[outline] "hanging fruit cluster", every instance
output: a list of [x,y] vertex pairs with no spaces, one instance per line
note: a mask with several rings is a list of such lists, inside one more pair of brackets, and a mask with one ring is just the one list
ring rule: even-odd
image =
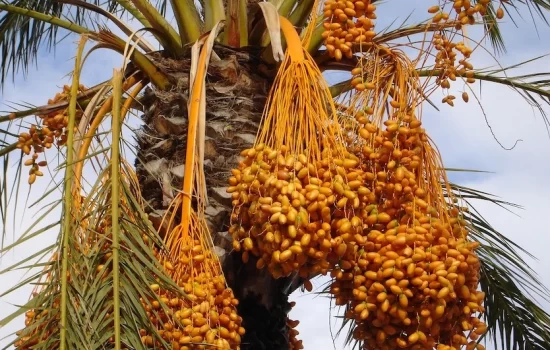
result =
[[353,54],[353,46],[357,44],[371,43],[375,35],[373,20],[377,18],[375,14],[376,6],[369,0],[326,0],[324,7],[324,21],[323,26],[325,30],[322,35],[329,55],[339,61],[344,57],[352,58]]
[[[29,158],[24,164],[30,167],[28,183],[33,184],[36,180],[36,176],[42,176],[43,174],[40,168],[47,165],[46,161],[37,161],[39,153],[43,153],[46,149],[50,149],[53,145],[62,146],[66,143],[68,130],[67,131],[68,119],[68,108],[63,110],[59,110],[46,114],[41,114],[37,116],[42,120],[38,125],[32,124],[27,132],[21,132],[17,143],[17,148],[21,149],[25,155],[29,155],[33,152],[32,158]],[[66,84],[61,93],[57,93],[54,99],[48,100],[48,105],[52,105],[63,101],[67,101],[70,93],[70,87]],[[77,120],[81,117],[82,111],[77,109]],[[82,84],[79,88],[79,92],[86,91],[85,87]]]
[[388,78],[391,78],[394,71],[394,66],[388,63],[394,60],[393,53],[389,50],[381,46],[373,45],[369,50],[365,50],[358,56],[358,62],[356,67],[351,70],[352,77],[350,82],[352,87],[359,92],[367,91],[365,92],[368,93],[386,86],[391,83]]
[[[475,82],[473,66],[468,61],[473,50],[465,46],[463,42],[453,43],[442,33],[436,33],[433,40],[434,46],[437,51],[435,58],[435,69],[441,72],[436,79],[435,83],[445,89],[449,89],[451,85],[450,81],[456,81],[457,77],[465,78],[466,82],[470,84]],[[454,95],[446,95],[442,102],[454,106]],[[457,51],[461,53],[463,57],[456,63],[457,59]],[[466,103],[468,98],[463,98]]]
[[305,278],[311,274],[325,274],[332,268],[332,264],[340,259],[352,244],[364,242],[361,233],[362,220],[355,216],[349,217],[353,211],[362,211],[363,203],[375,198],[363,184],[364,173],[357,168],[358,160],[356,156],[348,153],[341,159],[332,159],[328,157],[316,162],[308,161],[306,154],[291,154],[285,146],[276,151],[261,144],[253,148],[242,152],[246,157],[240,170],[234,170],[228,190],[231,194],[235,204],[234,223],[229,229],[234,238],[233,243],[235,250],[253,254],[259,257],[256,267],[261,268],[266,265],[275,278],[289,275],[292,271],[299,271],[300,275]]
[[[482,17],[493,11],[490,7],[494,1],[490,0],[481,0],[477,1],[465,0],[454,0],[452,3],[452,8],[456,14],[456,18],[458,22],[455,27],[458,31],[464,25],[473,25],[476,21],[476,15]],[[447,12],[438,5],[434,5],[428,9],[429,14],[434,14],[432,19],[435,23],[449,19],[449,12]],[[504,9],[500,6],[494,14],[497,19],[502,19],[504,16]]]
[[[175,242],[178,246],[178,258],[167,257],[155,251],[155,255],[162,261],[165,268],[168,273],[185,293],[185,297],[178,297],[167,291],[161,289],[158,284],[150,285],[151,289],[158,295],[158,300],[141,301],[154,327],[158,329],[161,337],[175,350],[212,349],[239,349],[241,340],[246,330],[241,326],[242,319],[237,313],[236,308],[239,302],[234,296],[232,290],[228,287],[217,257],[205,240],[208,234],[204,225],[196,214],[191,216],[193,224],[193,235]],[[140,332],[142,342],[149,348],[159,348],[162,344],[143,328]],[[153,310],[157,311],[158,317],[154,316]]]
[[[50,332],[44,330],[44,325],[41,325],[41,327],[36,327],[33,332],[18,331],[16,334],[18,338],[14,344],[14,347],[20,350],[30,350],[41,341],[45,341],[49,336]],[[47,315],[47,310],[43,310],[37,314],[35,310],[30,310],[25,313],[25,323],[26,327],[31,327],[35,322],[39,322],[41,318]],[[59,307],[59,302],[53,306],[55,307]],[[41,338],[40,334],[43,334]]]
[[358,161],[357,157],[345,151],[332,98],[320,71],[307,52],[302,47],[293,27],[295,41],[287,39],[292,44],[273,85],[265,111],[259,136],[254,147],[240,153],[244,158],[229,180],[233,204],[230,230],[235,250],[244,251],[243,260],[247,260],[250,254],[256,255],[258,269],[266,266],[275,278],[289,275],[294,272],[307,279],[310,274],[327,274],[331,267],[358,239],[363,240],[360,234],[360,223],[355,219],[351,220],[352,212],[361,208],[361,200],[367,199],[369,194],[365,187],[361,185],[361,170],[356,168]]
[[366,59],[359,62],[357,67],[353,68],[351,72],[352,77],[351,81],[351,85],[356,91],[361,92],[367,90],[374,90],[377,84],[381,84],[381,81],[376,81],[376,74],[375,70],[378,68],[375,64],[376,59]]
[[[488,328],[475,316],[483,310],[484,293],[477,291],[479,274],[479,261],[474,251],[478,244],[468,240],[465,224],[457,207],[450,208],[442,198],[441,187],[436,181],[437,157],[429,143],[420,121],[413,116],[399,112],[399,118],[385,121],[385,131],[369,122],[364,113],[358,112],[356,119],[360,125],[352,148],[361,160],[361,165],[371,169],[373,176],[367,183],[375,198],[362,217],[365,242],[343,256],[331,274],[334,280],[329,291],[334,295],[336,304],[347,306],[346,317],[355,321],[354,338],[364,342],[365,349],[434,349],[448,349],[465,345],[473,349],[476,341]],[[361,147],[357,146],[356,139],[363,140]]]
[[[299,332],[296,328],[300,322],[297,320],[290,320],[287,316],[287,320],[286,324],[288,329],[289,345],[289,350],[299,350],[304,349],[304,347],[302,341],[297,339],[297,334],[298,336]],[[291,302],[290,305],[291,308],[295,306],[295,302]]]
[[[20,350],[29,350],[41,342],[46,341],[52,334],[51,328],[53,322],[49,321],[51,317],[48,315],[50,311],[46,308],[41,309],[38,308],[29,310],[25,314],[25,328],[16,332],[17,338],[14,343],[14,347]],[[60,302],[59,297],[52,303],[52,308],[55,309],[59,308]],[[32,293],[33,297],[37,297],[38,293],[36,291]],[[58,347],[56,343],[51,348],[52,350]],[[59,317],[55,318],[58,322]]]
[[[436,84],[444,89],[449,89],[451,84],[450,81],[455,81],[458,77],[463,78],[466,82],[471,84],[475,82],[473,67],[468,61],[473,50],[462,41],[454,43],[450,39],[456,34],[443,29],[438,33],[434,34],[432,42],[436,51],[435,56],[435,67],[440,73],[436,80]],[[494,1],[490,0],[470,1],[472,0],[453,0],[449,6],[452,4],[452,9],[435,5],[429,8],[428,12],[433,15],[432,22],[436,23],[453,21],[455,30],[460,30],[466,25],[472,25],[476,23],[477,19],[487,16],[493,16],[500,21],[504,16],[504,9],[501,5],[495,12],[493,8]],[[446,103],[451,106],[454,106],[455,95],[448,95],[443,98],[442,103]],[[463,101],[468,102],[468,95],[465,91],[463,94]],[[461,53],[463,58],[457,61],[457,51]],[[454,17],[449,15],[451,11],[455,13]]]

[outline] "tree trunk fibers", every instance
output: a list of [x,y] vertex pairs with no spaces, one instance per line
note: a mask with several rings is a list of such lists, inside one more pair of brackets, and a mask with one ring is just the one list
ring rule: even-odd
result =
[[[231,169],[238,165],[240,151],[252,146],[257,132],[272,79],[265,65],[253,54],[244,50],[238,51],[216,44],[215,51],[221,60],[213,60],[209,66],[206,85],[206,111],[205,170],[208,198],[206,213],[209,228],[227,280],[240,302],[239,309],[246,332],[242,340],[242,349],[267,350],[288,350],[288,334],[286,324],[286,316],[290,309],[287,296],[299,285],[298,279],[291,277],[275,280],[265,270],[257,270],[255,266],[256,260],[252,256],[247,264],[242,263],[239,253],[232,253],[231,236],[227,233],[231,209],[231,196],[225,192]],[[164,92],[148,88],[142,101],[144,113],[143,118],[145,124],[138,133],[138,151],[136,166],[143,195],[149,206],[148,210],[151,220],[158,225],[171,200],[182,186],[184,169],[187,132],[187,108],[189,92],[189,78],[190,60],[188,56],[178,60],[163,57],[159,54],[152,58],[162,71],[170,75],[175,83],[172,89]]]

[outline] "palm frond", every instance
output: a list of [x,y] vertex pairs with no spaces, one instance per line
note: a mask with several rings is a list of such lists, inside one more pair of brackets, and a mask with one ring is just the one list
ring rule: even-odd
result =
[[134,31],[129,25],[125,23],[121,20],[114,14],[100,7],[90,3],[80,0],[56,0],[62,3],[75,5],[80,7],[97,13],[107,18],[111,21],[127,36],[139,46],[147,53],[155,50],[153,46],[144,38],[133,35]]
[[[546,128],[550,134],[550,122],[543,107],[545,105],[550,105],[550,72],[540,72],[532,74],[511,75],[511,71],[529,64],[547,56],[541,56],[506,67],[499,67],[495,69],[479,69],[474,72],[473,76],[476,80],[499,84],[509,87],[519,94],[524,100],[528,104],[537,110],[542,117]],[[440,72],[436,70],[423,69],[417,71],[419,76],[424,77],[434,77],[438,76]]]
[[[483,18],[483,25],[490,42],[496,53],[500,53],[506,51],[504,40],[502,33],[500,29],[500,24],[496,17],[496,11],[493,3],[489,3],[487,7],[487,11]],[[477,1],[472,1],[473,4],[477,3]]]
[[[69,145],[67,149],[67,162],[68,166],[65,172],[65,176],[62,219],[63,221],[62,242],[61,251],[60,302],[60,327],[59,342],[61,350],[67,349],[68,344],[72,343],[74,334],[78,334],[78,328],[68,324],[70,295],[69,284],[69,254],[74,238],[72,232],[75,225],[75,218],[72,214],[73,196],[72,186],[74,177],[73,165],[73,159],[75,158],[73,145],[74,141],[74,131],[76,122],[77,96],[78,91],[83,52],[86,41],[86,37],[82,37],[79,44],[75,62],[75,67],[71,89],[71,97],[69,102],[68,119],[69,117],[67,143]],[[81,322],[76,324],[82,324]]]
[[91,38],[95,40],[100,44],[117,52],[124,55],[128,55],[132,61],[151,81],[155,86],[162,90],[166,90],[170,85],[169,77],[160,70],[147,56],[136,49],[132,48],[128,48],[127,42],[110,32],[108,31],[102,30],[98,32],[89,34]]
[[[120,181],[117,186],[113,186],[112,167],[108,166],[99,174],[95,183],[82,201],[81,210],[76,205],[72,208],[73,226],[69,237],[70,247],[67,256],[69,278],[67,292],[67,324],[65,333],[66,349],[76,349],[85,344],[91,349],[105,348],[115,336],[113,324],[116,318],[113,296],[116,291],[113,282],[114,269],[112,228],[113,196],[112,188],[119,187],[120,191],[119,203],[121,209],[118,224],[120,232],[119,249],[120,256],[119,273],[120,287],[118,291],[120,312],[119,322],[125,326],[120,339],[125,346],[136,349],[144,349],[138,330],[142,329],[162,343],[162,339],[150,321],[145,308],[152,309],[153,314],[159,314],[151,307],[154,301],[160,302],[159,297],[150,286],[157,284],[183,298],[185,294],[168,278],[154,254],[153,246],[162,248],[163,244],[143,210],[143,205],[136,196],[139,192],[135,180],[128,180],[136,177],[127,162],[122,161],[119,165]],[[56,244],[49,246],[1,271],[0,274],[13,271],[29,261],[36,261],[28,266],[30,270],[42,266],[44,270],[33,274],[5,292],[2,296],[16,292],[22,287],[31,283],[44,286],[27,304],[0,321],[1,328],[22,314],[30,312],[34,315],[49,315],[35,320],[21,334],[18,339],[33,342],[47,334],[47,340],[34,347],[38,349],[63,348],[60,337],[60,288],[59,284],[62,261],[58,249],[61,243],[59,239]],[[0,253],[9,251],[55,227],[59,223],[54,223],[35,230],[26,232],[13,244],[2,249]],[[59,201],[32,225],[50,217],[53,209],[59,206]],[[45,264],[40,262],[42,257],[55,251],[52,259]],[[18,340],[14,340],[8,346],[12,345]]]
[[[84,28],[96,30],[105,25],[105,19],[112,19],[113,15],[119,18],[125,13],[136,19],[146,28],[154,27],[129,0],[110,0],[104,1],[96,0],[90,1],[86,7],[78,6],[73,6],[72,2],[66,3],[54,0],[18,0],[12,1],[0,0],[0,56],[3,62],[0,77],[0,83],[3,87],[10,73],[13,77],[20,71],[26,74],[30,65],[36,62],[39,54],[44,49],[51,52],[57,44],[75,29]],[[150,4],[151,10],[156,9],[163,15],[166,9],[166,1],[155,1]],[[22,11],[10,11],[10,7],[20,9]],[[71,24],[73,26],[60,25],[62,22]],[[109,17],[104,17],[105,13],[111,13]],[[103,9],[103,11],[97,11],[97,7]],[[95,9],[87,8],[95,5]],[[38,14],[30,17],[31,13]]]
[[[77,277],[71,278],[71,286],[75,291],[72,300],[80,300],[79,317],[84,321],[79,327],[83,328],[84,337],[81,343],[90,344],[90,348],[102,348],[111,341],[136,349],[144,349],[138,330],[144,330],[156,339],[162,340],[157,330],[149,322],[146,312],[147,307],[152,309],[152,301],[160,301],[158,296],[150,286],[157,284],[182,296],[184,295],[166,275],[154,254],[153,246],[162,247],[162,242],[148,221],[139,200],[134,195],[140,191],[135,188],[135,181],[129,179],[135,176],[125,161],[115,164],[113,157],[103,171],[82,204],[83,210],[77,218],[87,225],[81,225],[75,230],[80,238],[77,243],[79,249],[73,253],[79,257],[77,266],[80,271]],[[119,180],[113,175],[114,168],[120,175]],[[118,198],[112,189],[118,189],[120,192]],[[114,215],[118,221],[112,221]],[[76,267],[70,274],[76,273]],[[112,205],[117,198],[116,206]],[[114,250],[118,249],[118,257]],[[119,213],[115,214],[119,206]],[[118,247],[113,245],[118,242]]]
[[[474,73],[473,78],[480,80],[487,81],[504,85],[509,86],[516,90],[530,101],[536,101],[535,97],[539,97],[547,103],[550,103],[550,79],[542,79],[543,77],[550,76],[550,72],[546,73],[537,73],[536,75],[526,76],[495,76],[496,71],[486,73],[478,72]],[[421,70],[417,72],[421,76],[437,76],[440,72],[436,70]],[[541,79],[528,81],[526,78],[532,78],[534,77],[539,77]]]
[[[546,11],[550,10],[550,1],[546,0],[520,0],[516,3],[508,2],[502,4],[506,12],[513,22],[517,25],[514,16],[518,14],[521,18],[520,10],[520,6],[525,6],[526,6],[530,16],[535,26],[535,29],[537,29],[535,19],[535,14],[547,24],[549,23],[546,16]],[[512,9],[516,13],[512,15]]]
[[376,34],[375,41],[378,43],[385,43],[393,40],[400,39],[419,34],[423,34],[427,32],[435,32],[443,30],[447,28],[452,28],[459,22],[450,21],[442,24],[426,23],[425,22],[413,25],[406,25],[404,23],[395,29],[389,30],[385,30],[380,32]]
[[[20,288],[32,283],[38,286],[31,300],[13,313],[0,321],[0,328],[25,313],[29,325],[7,347],[17,344],[33,344],[34,349],[80,349],[84,343],[88,349],[108,348],[117,343],[123,348],[145,349],[140,332],[146,332],[162,346],[169,347],[149,319],[151,315],[161,318],[160,312],[168,312],[153,284],[179,298],[187,297],[169,277],[155,255],[165,249],[162,240],[145,213],[136,176],[130,165],[121,157],[122,151],[116,146],[97,144],[99,152],[91,148],[86,157],[73,160],[69,147],[68,158],[57,170],[66,173],[64,209],[60,235],[55,243],[28,256],[0,271],[0,275],[18,269],[27,268],[34,273],[1,295],[20,292]],[[52,217],[53,210],[58,208],[62,202],[57,200],[13,243],[0,248],[0,256],[59,226],[60,220],[48,225],[42,222]],[[95,177],[83,194],[73,184],[83,182],[72,175],[77,164],[91,161],[99,155],[105,155],[109,150],[112,154],[102,162]],[[104,140],[123,144],[123,140],[112,133],[120,133],[119,126],[130,102],[126,101],[121,114],[122,94],[119,84],[114,87],[114,100],[106,99],[103,103],[113,101],[113,129],[105,133],[95,133]],[[70,106],[73,116],[76,106],[76,98],[72,98]],[[44,202],[47,195],[51,195],[55,191],[48,191],[36,204]],[[78,78],[78,69],[73,76]],[[49,256],[49,260],[44,263],[44,258]],[[35,273],[36,268],[43,269]]]
[[[61,30],[57,24],[31,17],[24,13],[11,12],[4,8],[0,20],[0,52],[3,64],[0,79],[3,87],[7,75],[11,72],[13,76],[21,69],[25,74],[29,66],[34,62],[38,56],[39,49],[45,45],[48,50],[53,49],[57,42],[58,34],[67,35],[67,30]],[[32,11],[72,23],[76,26],[93,27],[99,18],[90,16],[90,13],[86,13],[81,9],[70,11],[68,6],[52,0],[17,0],[9,3],[5,1],[1,2],[2,7],[10,6]],[[108,11],[114,11],[118,6],[117,1],[108,1]],[[96,5],[102,3],[97,0]]]
[[[61,101],[57,103],[42,105],[37,107],[33,107],[26,109],[22,110],[0,111],[4,115],[0,115],[0,123],[13,121],[14,120],[34,115],[48,114],[57,111],[64,109],[68,107],[68,101]],[[106,85],[106,82],[102,82],[78,94],[77,99],[79,105],[85,107],[89,99],[102,88]]]
[[[500,1],[498,6],[502,6],[510,19],[517,26],[514,16],[517,15],[521,16],[520,11],[521,7],[526,7],[536,28],[535,14],[547,24],[548,24],[546,16],[548,11],[550,11],[550,1],[546,0],[520,0],[515,2],[507,1]],[[488,3],[488,10],[483,19],[483,24],[490,42],[496,53],[502,53],[506,52],[505,42],[500,29],[500,25],[496,17],[496,11],[494,3]],[[472,0],[473,5],[478,2],[478,0]],[[511,13],[513,8],[515,14]]]
[[11,69],[13,77],[20,68],[26,73],[28,66],[36,60],[40,46],[44,40],[50,49],[55,44],[55,40],[59,27],[70,32],[83,33],[88,31],[86,24],[77,19],[81,17],[78,12],[75,20],[63,18],[63,10],[56,4],[48,8],[39,3],[35,7],[27,6],[26,0],[20,0],[9,4],[4,1],[0,2],[0,8],[3,12],[0,18],[0,53],[3,64],[0,79],[0,86],[4,85],[6,77]]

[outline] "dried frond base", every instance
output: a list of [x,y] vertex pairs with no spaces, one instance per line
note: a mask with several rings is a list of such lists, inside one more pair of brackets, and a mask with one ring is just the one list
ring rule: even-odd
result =
[[[230,170],[237,165],[239,150],[252,146],[255,139],[270,83],[270,79],[258,72],[259,60],[245,51],[236,51],[217,45],[213,48],[222,60],[210,62],[206,86],[207,105],[206,112],[206,127],[205,172],[209,201],[206,211],[209,229],[214,234],[215,244],[219,245],[222,262],[231,247],[223,237],[216,237],[217,233],[225,230],[231,209],[231,201],[225,193],[226,180],[230,175]],[[160,57],[154,57],[155,61],[163,71],[175,77],[178,82],[177,89],[168,92],[147,90],[143,101],[145,108],[144,120],[146,125],[138,135],[139,154],[136,165],[144,197],[155,210],[165,210],[175,195],[174,188],[181,188],[185,159],[185,143],[187,135],[187,110],[189,91],[188,75],[191,59],[178,61]]]

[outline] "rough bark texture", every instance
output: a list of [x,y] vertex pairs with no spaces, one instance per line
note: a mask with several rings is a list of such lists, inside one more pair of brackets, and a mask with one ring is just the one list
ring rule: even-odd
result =
[[[251,258],[248,264],[243,264],[239,254],[232,254],[231,237],[227,232],[231,210],[231,198],[226,192],[227,182],[231,169],[237,166],[240,151],[251,146],[254,141],[272,78],[259,72],[266,70],[258,58],[246,51],[238,51],[217,45],[215,51],[221,60],[211,62],[208,72],[206,88],[207,105],[206,110],[207,116],[205,155],[205,171],[209,201],[206,213],[210,230],[213,234],[216,252],[220,257],[227,280],[240,302],[239,310],[246,332],[241,349],[268,350],[284,350],[288,348],[286,317],[289,310],[287,295],[296,288],[299,281],[294,278],[272,279],[265,269],[260,271],[255,268],[255,260]],[[150,217],[153,222],[158,222],[177,190],[182,189],[187,131],[187,107],[189,92],[189,59],[176,60],[164,58],[159,55],[153,58],[157,65],[177,82],[171,91],[164,92],[148,89],[144,101],[144,118],[145,125],[138,135],[139,150],[136,165],[143,195],[150,205]]]

